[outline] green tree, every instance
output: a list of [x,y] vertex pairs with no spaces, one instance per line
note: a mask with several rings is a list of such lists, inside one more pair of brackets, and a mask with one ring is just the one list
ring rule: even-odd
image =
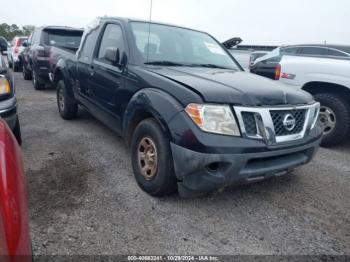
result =
[[2,36],[6,38],[9,41],[13,39],[13,37],[18,36],[28,36],[34,31],[35,27],[36,26],[30,25],[26,25],[21,28],[18,25],[14,24],[10,25],[6,23],[2,23],[1,25],[0,23],[0,36]]
[[31,25],[24,25],[22,28],[23,34],[24,36],[28,36],[35,30],[35,26]]

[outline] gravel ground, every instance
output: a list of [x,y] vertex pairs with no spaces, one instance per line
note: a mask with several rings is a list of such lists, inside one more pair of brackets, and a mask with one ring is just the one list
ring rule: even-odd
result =
[[33,247],[35,255],[63,254],[67,255],[116,254],[258,254],[350,254],[350,144],[331,149],[321,149],[315,160],[310,164],[297,170],[293,174],[246,186],[233,187],[207,197],[195,199],[183,199],[176,196],[161,198],[153,198],[142,192],[134,181],[128,149],[120,138],[82,109],[77,120],[65,121],[59,117],[55,99],[55,90],[35,91],[30,81],[24,81],[20,73],[15,74],[23,139],[23,150],[30,197],[30,212]]

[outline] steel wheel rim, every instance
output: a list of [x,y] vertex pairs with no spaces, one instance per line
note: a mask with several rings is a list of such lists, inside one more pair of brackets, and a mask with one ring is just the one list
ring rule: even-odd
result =
[[157,149],[152,139],[148,137],[143,137],[145,138],[142,138],[138,146],[138,157],[137,155],[139,168],[142,175],[147,181],[153,180],[156,175],[157,171],[158,161]]
[[334,112],[331,108],[325,106],[321,106],[320,113],[320,121],[322,124],[324,128],[324,134],[326,135],[332,133],[336,125],[336,116]]
[[34,85],[36,84],[36,78],[34,70],[32,72],[32,77]]
[[59,107],[61,111],[64,111],[64,106],[65,108],[64,101],[64,97],[63,90],[61,87],[59,90],[58,97],[58,101]]

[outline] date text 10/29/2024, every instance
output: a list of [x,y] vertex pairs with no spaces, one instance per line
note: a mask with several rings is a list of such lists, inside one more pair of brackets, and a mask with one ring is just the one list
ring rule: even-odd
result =
[[205,256],[207,255],[199,256],[184,256],[169,255],[165,256],[128,256],[127,259],[129,261],[171,261],[169,262],[176,261],[219,261],[219,258],[214,256]]

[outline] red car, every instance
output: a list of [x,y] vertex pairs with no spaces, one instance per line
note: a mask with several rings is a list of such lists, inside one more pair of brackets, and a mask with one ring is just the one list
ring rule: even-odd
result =
[[16,140],[8,126],[4,120],[0,119],[0,251],[1,261],[32,261],[32,256],[30,236],[29,231],[28,202],[25,177],[24,173],[22,157],[20,148]]

